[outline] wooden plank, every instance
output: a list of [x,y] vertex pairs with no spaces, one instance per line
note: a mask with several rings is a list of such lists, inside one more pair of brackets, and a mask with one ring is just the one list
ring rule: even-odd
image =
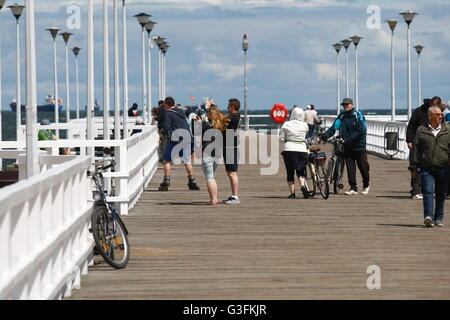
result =
[[[81,281],[81,289],[72,291],[72,299],[450,299],[450,252],[446,246],[450,239],[449,227],[428,229],[423,227],[422,200],[409,200],[409,174],[406,161],[391,161],[370,155],[371,190],[369,195],[346,196],[332,194],[327,201],[317,196],[312,199],[287,199],[288,192],[282,158],[278,174],[270,176],[260,176],[260,165],[240,165],[239,172],[241,205],[206,206],[209,199],[201,167],[195,166],[196,177],[203,190],[188,191],[186,172],[181,165],[174,168],[169,192],[156,191],[162,179],[162,169],[158,172],[136,206],[124,220],[129,230],[132,249],[130,263],[125,270],[113,270],[100,260]],[[368,290],[366,283],[368,277],[367,268],[372,265],[381,267],[381,290]],[[229,181],[221,164],[216,173],[220,199],[226,199],[230,192]],[[357,173],[358,183],[362,180]]]

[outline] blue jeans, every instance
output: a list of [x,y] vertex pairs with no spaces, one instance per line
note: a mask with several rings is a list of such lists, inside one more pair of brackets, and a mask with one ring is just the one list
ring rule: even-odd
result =
[[[423,200],[424,213],[424,217],[430,217],[436,222],[442,222],[444,217],[444,205],[447,189],[447,167],[440,170],[433,172],[427,171],[423,169],[420,169],[420,175],[422,184]],[[434,202],[433,195],[435,199],[435,209],[434,206]],[[434,186],[434,192],[432,191]]]

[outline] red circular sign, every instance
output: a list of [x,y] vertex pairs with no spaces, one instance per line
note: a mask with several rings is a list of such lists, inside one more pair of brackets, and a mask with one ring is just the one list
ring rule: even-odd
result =
[[275,104],[271,110],[270,115],[275,123],[278,124],[280,124],[284,122],[288,115],[288,111],[284,105],[285,104]]

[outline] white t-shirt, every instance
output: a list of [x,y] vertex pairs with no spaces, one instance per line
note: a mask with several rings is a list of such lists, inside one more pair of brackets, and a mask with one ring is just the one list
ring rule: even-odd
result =
[[284,143],[283,151],[288,151],[307,152],[307,148],[306,135],[309,130],[309,128],[306,122],[298,120],[291,120],[287,121],[282,125],[280,133],[280,138]]

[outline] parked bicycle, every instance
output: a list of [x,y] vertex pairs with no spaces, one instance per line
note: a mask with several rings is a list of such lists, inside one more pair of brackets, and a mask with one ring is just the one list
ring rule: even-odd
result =
[[309,146],[309,154],[307,163],[306,174],[306,187],[309,192],[309,197],[314,197],[317,190],[325,200],[329,197],[329,182],[326,169],[325,168],[326,156],[325,152],[320,152],[320,147],[316,146]]
[[[93,197],[95,201],[94,208],[91,218],[91,228],[89,231],[93,233],[96,249],[107,263],[111,266],[117,269],[125,268],[128,263],[130,254],[130,248],[127,236],[128,232],[120,216],[116,211],[113,205],[106,200],[107,194],[103,186],[103,172],[115,165],[115,161],[111,159],[111,164],[104,166],[96,166],[95,171],[88,173],[94,183]],[[103,154],[110,154],[110,150],[106,147]]]
[[328,162],[327,170],[327,174],[329,178],[329,185],[333,184],[333,190],[335,194],[338,194],[340,190],[344,188],[342,181],[343,181],[343,175],[345,166],[344,155],[344,140],[339,136],[331,138],[327,141],[333,145],[332,154]]

